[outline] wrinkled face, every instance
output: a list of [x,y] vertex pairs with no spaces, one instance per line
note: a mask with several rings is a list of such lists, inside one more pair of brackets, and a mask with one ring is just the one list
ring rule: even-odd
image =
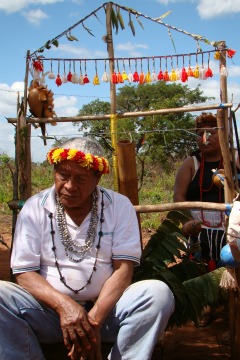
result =
[[89,201],[90,197],[99,181],[102,175],[96,173],[91,169],[87,169],[72,161],[66,160],[56,165],[54,173],[55,186],[56,192],[60,200],[64,207],[75,208],[80,208]]
[[197,130],[197,136],[196,140],[199,148],[202,153],[210,153],[217,152],[221,151],[219,140],[218,131],[218,129],[207,127],[209,128],[201,128]]

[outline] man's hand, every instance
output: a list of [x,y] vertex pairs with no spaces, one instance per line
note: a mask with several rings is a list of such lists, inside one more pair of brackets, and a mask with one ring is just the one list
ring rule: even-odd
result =
[[60,317],[60,322],[63,335],[63,339],[65,345],[69,351],[68,357],[69,356],[71,360],[79,360],[84,353],[92,350],[95,348],[97,340],[95,332],[94,325],[97,326],[98,324],[93,321],[90,323],[88,319],[88,315],[84,308],[74,301],[70,299],[56,309]]

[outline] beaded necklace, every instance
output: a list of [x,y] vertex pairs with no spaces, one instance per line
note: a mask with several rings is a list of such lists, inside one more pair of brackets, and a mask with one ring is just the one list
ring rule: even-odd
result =
[[[100,246],[102,235],[103,237],[102,227],[104,220],[104,216],[103,211],[104,209],[103,190],[100,189],[102,196],[100,218],[100,230],[98,233],[98,241],[96,247],[96,253],[92,271],[85,285],[78,289],[74,289],[67,284],[65,279],[61,271],[56,252],[56,248],[55,241],[54,237],[55,233],[53,226],[53,215],[51,212],[49,215],[51,227],[50,233],[52,238],[52,248],[54,255],[55,260],[55,264],[59,274],[60,280],[64,285],[66,287],[72,291],[76,294],[85,289],[87,285],[91,283],[94,271],[97,271],[97,263]],[[88,235],[91,233],[92,234],[94,233],[94,238],[92,238],[91,243],[92,244],[95,238],[97,225],[98,221],[97,210],[97,191],[94,191],[92,198],[93,198],[92,203],[96,208],[94,215],[96,213],[97,221],[91,222],[92,218],[91,218],[89,227],[88,231]],[[73,258],[69,255],[67,251],[73,251],[72,249],[66,248],[64,244],[66,254],[69,259],[75,262],[81,262],[86,252],[91,246],[89,247],[87,239],[88,237],[85,242],[88,245],[81,246],[80,245],[81,251],[75,250],[74,253],[79,255],[81,260]],[[57,224],[59,228],[60,236],[61,234],[66,234],[62,227],[64,223],[57,220]],[[68,246],[71,240],[75,246],[79,244],[74,243],[71,238],[67,230],[68,237],[65,239]],[[63,207],[58,198],[58,202],[61,206],[64,212]],[[92,226],[94,222],[95,228],[93,232]],[[84,250],[84,254],[83,255],[81,250]],[[64,245],[62,238],[61,240]],[[91,231],[89,230],[91,227]],[[66,227],[67,229],[67,224]]]
[[[208,189],[204,189],[203,186],[204,168],[205,161],[203,156],[201,157],[200,174],[199,179],[200,197],[200,201],[202,201],[203,197],[203,192],[209,192],[212,188],[214,184],[212,180],[212,182]],[[204,224],[209,227],[209,223],[204,219],[204,214],[202,209],[201,211],[201,215],[203,223]],[[218,202],[221,203],[221,196],[222,198],[221,188],[219,188],[218,191]],[[222,168],[223,164],[223,162],[222,157],[221,160],[219,162],[218,169]],[[220,215],[221,217],[220,223],[215,226],[216,228],[220,226],[222,226],[222,215]]]
[[[76,262],[81,262],[85,255],[85,254],[91,247],[96,235],[96,229],[98,221],[97,191],[95,190],[91,198],[91,217],[87,233],[87,237],[84,245],[80,245],[73,241],[69,233],[67,226],[66,220],[66,216],[63,205],[61,203],[57,195],[56,196],[56,219],[60,234],[62,244],[64,245],[66,255],[71,261]],[[76,255],[78,258],[74,257],[70,255],[71,253]]]

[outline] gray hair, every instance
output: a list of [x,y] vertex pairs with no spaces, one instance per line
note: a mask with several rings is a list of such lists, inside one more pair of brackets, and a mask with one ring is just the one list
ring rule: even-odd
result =
[[76,138],[72,138],[63,143],[62,143],[60,147],[65,148],[76,149],[85,153],[90,153],[93,155],[102,157],[103,155],[103,150],[101,146],[95,141],[90,138],[86,137],[74,137]]

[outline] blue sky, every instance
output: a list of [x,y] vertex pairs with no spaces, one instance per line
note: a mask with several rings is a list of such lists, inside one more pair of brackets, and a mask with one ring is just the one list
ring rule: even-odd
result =
[[[1,47],[0,62],[0,153],[5,153],[12,157],[14,156],[14,126],[6,121],[6,117],[16,117],[17,94],[23,95],[25,71],[25,57],[28,49],[32,53],[51,39],[57,36],[102,5],[105,1],[91,0],[0,0],[0,21],[1,25],[0,40]],[[193,34],[202,35],[210,41],[224,40],[229,48],[236,50],[235,57],[227,60],[228,80],[228,97],[229,101],[233,100],[234,110],[240,102],[240,45],[239,41],[240,27],[240,0],[200,0],[196,1],[170,0],[115,0],[117,4],[130,7],[147,16],[157,18],[170,11],[169,15],[161,20],[165,23]],[[115,57],[122,58],[156,57],[160,56],[173,55],[173,67],[176,68],[176,54],[183,54],[196,53],[197,49],[196,41],[192,37],[177,31],[171,30],[172,41],[165,26],[140,18],[144,28],[143,30],[134,17],[132,17],[137,35],[133,36],[128,24],[128,14],[121,11],[125,24],[125,30],[120,29],[117,35],[113,32]],[[91,83],[84,85],[69,83],[57,87],[54,80],[49,80],[46,75],[47,87],[53,91],[55,110],[58,116],[75,116],[82,106],[98,98],[104,101],[109,101],[109,83],[103,83],[101,79],[104,69],[104,61],[96,61],[88,60],[86,64],[86,70]],[[80,41],[68,41],[64,35],[59,40],[59,47],[42,53],[46,58],[69,59],[107,59],[107,50],[102,38],[105,34],[105,18],[103,9],[97,13],[99,20],[93,15],[83,23],[96,36],[91,36],[81,25],[74,28],[71,33]],[[219,87],[219,65],[211,53],[209,63],[214,75],[211,79],[200,81],[202,91],[205,95],[216,97],[215,103],[220,102]],[[40,133],[39,129],[32,128],[32,161],[43,161],[48,150],[52,145],[51,141],[45,146],[39,137]],[[48,124],[47,131],[49,136],[71,136],[77,134],[77,130],[70,122],[53,127]],[[55,75],[59,72],[63,75],[63,61],[52,61],[52,69]],[[101,82],[99,86],[94,86],[92,82],[96,68]],[[198,42],[203,51],[213,50],[213,48],[203,42]],[[199,81],[191,78],[187,84],[190,88],[195,88]],[[200,66],[202,61],[207,67],[208,57],[198,56],[197,60]],[[163,71],[166,65],[170,73],[172,67],[170,61],[165,65],[165,59],[162,64]],[[196,57],[190,56],[191,68],[196,66]],[[50,61],[45,61],[45,72],[50,71]],[[148,63],[143,61],[143,71],[147,73]],[[184,66],[188,67],[189,57],[184,56]],[[80,73],[79,62],[75,61],[76,73]],[[160,68],[157,58],[155,63],[156,73]],[[65,62],[65,71],[69,72],[69,62]],[[129,69],[128,61],[124,62],[127,73]],[[182,67],[182,57],[179,57],[179,68]],[[134,60],[131,64],[131,71],[135,70]],[[123,63],[119,62],[119,69],[123,71]],[[140,72],[140,61],[137,61],[138,72]],[[85,71],[85,65],[82,61],[82,70]],[[153,64],[150,60],[150,67],[152,72]],[[73,61],[70,68],[73,72]],[[240,119],[237,111],[237,120]]]

